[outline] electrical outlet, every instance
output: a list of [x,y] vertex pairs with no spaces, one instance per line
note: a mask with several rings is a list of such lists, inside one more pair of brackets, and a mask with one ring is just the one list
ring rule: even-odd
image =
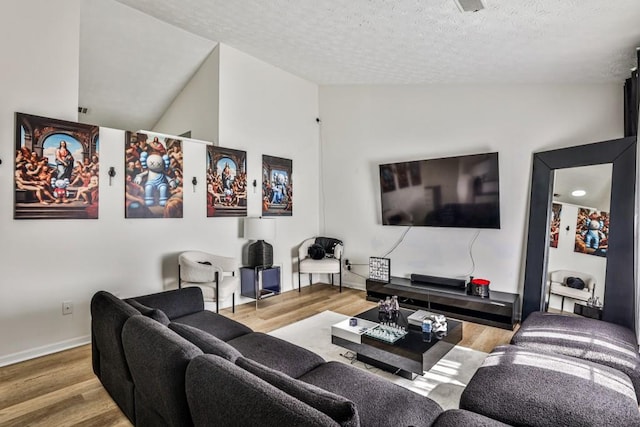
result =
[[73,302],[71,301],[63,301],[62,304],[62,314],[65,315],[72,314],[73,312]]

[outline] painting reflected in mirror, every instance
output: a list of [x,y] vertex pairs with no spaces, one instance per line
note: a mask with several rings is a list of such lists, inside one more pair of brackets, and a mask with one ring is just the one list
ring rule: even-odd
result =
[[[550,208],[550,241],[547,258],[547,273],[548,277],[547,306],[548,311],[574,312],[575,304],[592,304],[597,300],[601,305],[604,301],[606,269],[606,253],[608,244],[609,216],[611,193],[612,163],[607,164],[558,169],[554,171],[553,199]],[[576,278],[581,280],[570,280]]]

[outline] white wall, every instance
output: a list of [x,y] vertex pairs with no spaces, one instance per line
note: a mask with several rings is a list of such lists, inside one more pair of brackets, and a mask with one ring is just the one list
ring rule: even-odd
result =
[[217,141],[218,136],[219,80],[219,49],[217,46],[202,64],[194,75],[154,126],[153,131],[175,135],[181,135],[191,130],[191,138],[208,141]]
[[[563,206],[560,215],[560,229],[558,237],[558,244],[557,248],[550,247],[548,254],[548,262],[547,271],[550,272],[563,269],[587,273],[593,275],[596,281],[595,296],[599,297],[602,302],[604,302],[604,295],[606,271],[606,258],[577,252],[574,251],[576,230],[578,211],[579,207],[585,207],[566,203],[559,203]],[[562,297],[556,295],[552,295],[548,305],[553,308],[560,309],[561,305]],[[564,305],[564,311],[573,312],[573,301],[570,299],[566,299]],[[604,206],[589,207],[601,211],[609,211]],[[568,225],[569,230],[566,229]]]
[[[69,120],[77,120],[79,47],[79,1],[54,2],[10,0],[3,3],[0,18],[0,50],[2,54],[2,77],[0,81],[0,160],[0,184],[3,201],[0,205],[0,234],[2,238],[2,255],[0,265],[2,273],[0,305],[0,365],[6,355],[26,349],[33,349],[54,342],[73,342],[78,336],[87,336],[87,309],[79,304],[74,315],[61,317],[61,302],[66,299],[86,300],[88,292],[84,286],[85,278],[90,276],[98,261],[85,254],[97,251],[96,245],[91,238],[96,222],[88,221],[77,224],[73,233],[63,233],[67,237],[62,241],[61,234],[69,224],[58,221],[13,221],[13,177],[15,153],[14,133],[15,111]],[[78,322],[78,316],[83,318],[84,323]]]
[[[263,154],[291,159],[293,167],[292,177],[293,187],[293,216],[276,218],[276,237],[273,242],[274,264],[281,265],[285,291],[298,284],[297,271],[293,272],[292,255],[297,253],[297,247],[304,239],[318,235],[319,213],[318,189],[319,185],[319,132],[316,120],[318,116],[318,86],[258,60],[226,45],[220,44],[219,140],[221,146],[247,151],[248,189],[248,217],[261,216],[261,175]],[[255,193],[251,184],[255,178],[257,185]],[[307,283],[303,278],[303,286]]]
[[[190,177],[197,176],[200,183],[205,183],[205,145],[194,143],[184,143],[184,173],[188,180],[184,188],[184,219],[124,219],[124,130],[100,128],[100,218],[96,220],[13,220],[14,115],[16,111],[73,121],[77,119],[78,85],[79,1],[57,2],[12,0],[3,4],[0,32],[3,57],[3,77],[0,81],[0,136],[3,143],[0,147],[0,177],[5,203],[0,204],[0,230],[4,244],[0,264],[2,274],[0,308],[0,366],[88,342],[90,331],[89,300],[97,290],[106,290],[124,298],[177,287],[177,256],[180,251],[195,249],[240,258],[246,241],[241,235],[241,218],[206,218],[205,185],[191,186]],[[294,217],[278,219],[278,236],[273,243],[276,261],[283,265],[283,290],[292,290],[290,251],[304,238],[318,231],[318,168],[317,164],[318,132],[315,122],[318,112],[318,95],[316,86],[227,48],[225,63],[221,68],[221,79],[226,86],[221,93],[221,107],[226,110],[220,125],[223,146],[248,150],[250,178],[260,179],[260,155],[264,153],[293,159],[295,196]],[[260,196],[250,194],[249,207],[251,215],[259,215]],[[62,301],[74,301],[74,314],[62,316]],[[108,166],[114,166],[118,174],[109,186]],[[231,306],[228,299],[221,306]]]
[[[381,225],[378,165],[383,163],[499,151],[500,174],[501,230],[481,230],[472,251],[475,262],[474,276],[490,279],[492,290],[515,292],[521,291],[528,208],[532,152],[622,137],[622,88],[615,84],[597,85],[393,86],[336,86],[320,88],[320,107],[322,123],[323,177],[327,233],[345,240],[345,255],[353,263],[367,263],[370,256],[380,256],[388,252],[407,228]],[[455,277],[470,273],[472,267],[469,246],[477,230],[449,228],[413,227],[401,243],[390,255],[393,276],[407,276],[414,272]],[[347,272],[345,279],[357,286],[363,286],[365,279]],[[353,272],[368,276],[367,266],[355,266]]]

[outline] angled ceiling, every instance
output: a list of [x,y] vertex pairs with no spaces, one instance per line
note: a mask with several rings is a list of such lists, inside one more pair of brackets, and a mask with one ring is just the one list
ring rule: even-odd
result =
[[112,0],[84,0],[81,4],[79,106],[88,108],[88,113],[78,115],[81,122],[128,130],[151,129],[215,46],[216,43],[171,25]]
[[[223,1],[219,0],[82,0],[80,105],[91,109],[84,121],[110,126],[136,129],[153,127],[160,115],[217,43],[221,42],[289,72],[321,85],[348,84],[417,84],[558,83],[577,82],[586,83],[623,82],[636,62],[635,49],[640,43],[640,3],[636,0],[527,0],[484,0],[485,9],[475,13],[461,13],[453,0],[269,0]],[[118,115],[127,117],[126,126],[114,124]]]

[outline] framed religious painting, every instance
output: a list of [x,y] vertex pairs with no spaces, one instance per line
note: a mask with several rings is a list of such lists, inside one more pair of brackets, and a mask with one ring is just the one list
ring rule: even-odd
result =
[[561,223],[561,218],[562,204],[558,203],[552,203],[552,211],[550,229],[550,247],[557,248],[558,246],[560,225]]
[[14,198],[14,219],[98,219],[99,210],[99,127],[95,126],[20,113],[16,113],[15,147]]
[[292,216],[293,208],[292,160],[265,155],[263,155],[262,200],[262,216]]
[[247,192],[246,151],[207,145],[207,217],[243,217],[247,215]]

